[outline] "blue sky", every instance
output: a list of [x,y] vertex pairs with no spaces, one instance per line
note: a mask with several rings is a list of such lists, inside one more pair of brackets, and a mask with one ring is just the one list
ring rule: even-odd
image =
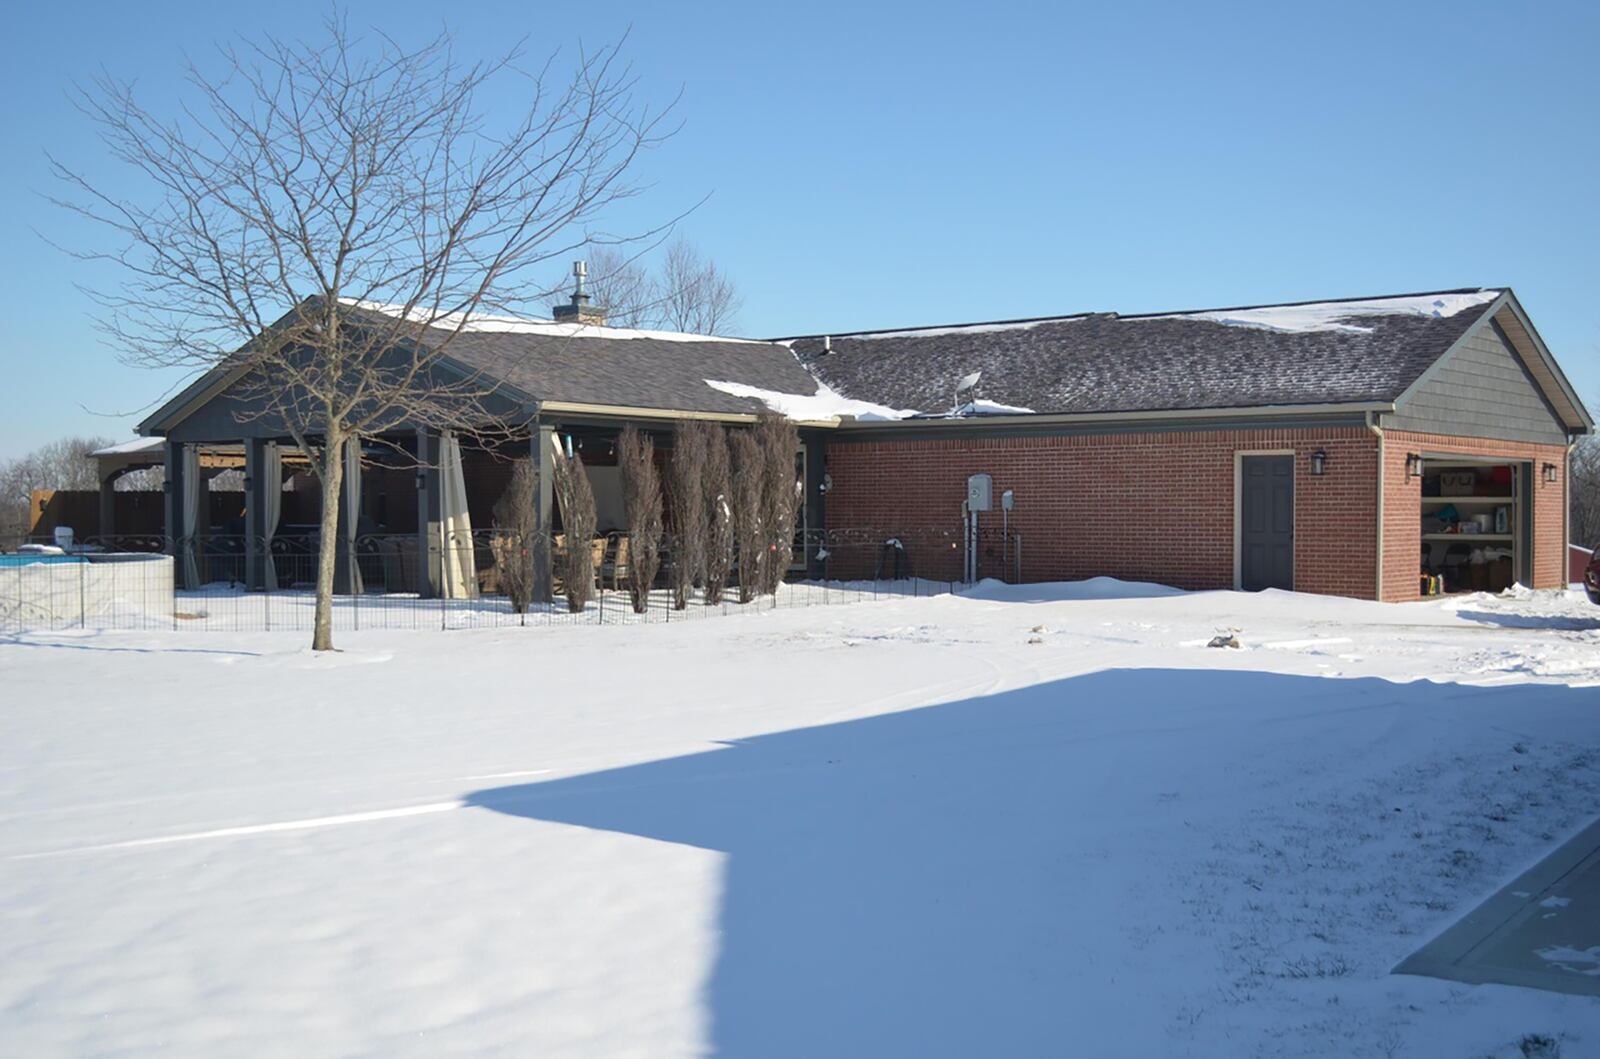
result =
[[[542,5],[525,2],[454,4],[447,19],[463,54],[488,53],[525,34],[534,53],[610,41],[632,27],[628,50],[646,96],[665,101],[682,89],[683,132],[642,162],[651,190],[616,218],[618,228],[664,220],[710,194],[683,229],[733,274],[745,295],[740,331],[760,335],[951,322],[1089,310],[1134,312],[1510,283],[1584,396],[1600,402],[1600,228],[1594,192],[1600,160],[1600,4],[1204,5],[862,6],[850,4]],[[100,69],[137,79],[154,100],[172,99],[185,53],[206,65],[215,42],[266,31],[315,33],[328,4],[213,4],[34,4],[11,21],[0,130],[8,149],[0,174],[4,282],[10,309],[0,317],[7,385],[0,394],[0,459],[71,432],[122,436],[176,378],[120,365],[92,326],[92,307],[74,285],[87,274],[39,239],[83,234],[37,197],[50,189],[43,152],[94,168],[96,143],[65,92]],[[418,41],[446,23],[443,6],[390,0],[349,5],[353,28],[381,27]],[[496,114],[516,110],[511,92],[488,101]]]

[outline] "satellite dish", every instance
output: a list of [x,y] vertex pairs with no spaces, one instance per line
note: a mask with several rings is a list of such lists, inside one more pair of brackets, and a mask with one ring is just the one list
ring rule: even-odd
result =
[[957,393],[971,389],[977,385],[981,375],[981,371],[979,372],[974,372],[963,377],[957,384],[956,389]]

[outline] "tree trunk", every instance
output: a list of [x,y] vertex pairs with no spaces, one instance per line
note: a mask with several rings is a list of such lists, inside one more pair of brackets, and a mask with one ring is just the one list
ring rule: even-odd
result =
[[322,502],[314,618],[313,651],[333,650],[332,623],[333,590],[339,541],[339,515],[341,502],[344,438],[328,437],[325,442],[320,473]]

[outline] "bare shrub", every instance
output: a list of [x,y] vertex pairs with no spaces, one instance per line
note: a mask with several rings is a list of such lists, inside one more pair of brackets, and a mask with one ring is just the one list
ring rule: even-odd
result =
[[798,432],[790,421],[776,414],[765,413],[758,420],[754,432],[762,456],[761,519],[765,545],[760,587],[763,593],[775,594],[780,586],[792,560],[795,527],[802,486],[796,474],[796,454],[799,448]]
[[762,449],[753,431],[739,430],[730,434],[731,480],[730,500],[734,533],[737,544],[739,579],[739,602],[746,603],[755,598],[762,590],[767,538],[762,525],[762,498],[765,469]]
[[564,591],[570,612],[581,612],[593,596],[595,574],[590,543],[595,533],[597,519],[595,499],[581,456],[568,457],[558,452],[553,458],[554,478],[553,485],[561,511],[566,544],[560,558]]
[[630,426],[623,431],[618,441],[617,452],[621,475],[625,515],[630,539],[629,574],[629,589],[634,612],[645,613],[648,607],[648,599],[659,565],[662,530],[662,498],[659,474],[655,465],[654,446],[649,437]]
[[703,563],[703,586],[706,605],[716,605],[721,603],[732,563],[735,538],[732,512],[729,443],[726,431],[719,423],[704,424],[702,489],[705,536]]
[[708,426],[702,421],[684,421],[677,426],[667,478],[667,495],[674,526],[671,577],[674,609],[686,609],[693,586],[702,580],[705,563],[708,509],[704,502],[703,480]]
[[534,570],[532,555],[534,534],[537,526],[534,509],[537,486],[537,473],[530,458],[524,457],[515,460],[508,488],[493,508],[493,522],[497,532],[493,549],[499,584],[509,599],[516,614],[525,614],[533,596]]

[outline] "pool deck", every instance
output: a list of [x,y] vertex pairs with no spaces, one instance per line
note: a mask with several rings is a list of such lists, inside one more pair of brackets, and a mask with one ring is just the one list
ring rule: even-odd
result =
[[1600,820],[1594,822],[1396,967],[1395,973],[1434,977],[1475,984],[1496,983],[1581,995],[1600,996]]

